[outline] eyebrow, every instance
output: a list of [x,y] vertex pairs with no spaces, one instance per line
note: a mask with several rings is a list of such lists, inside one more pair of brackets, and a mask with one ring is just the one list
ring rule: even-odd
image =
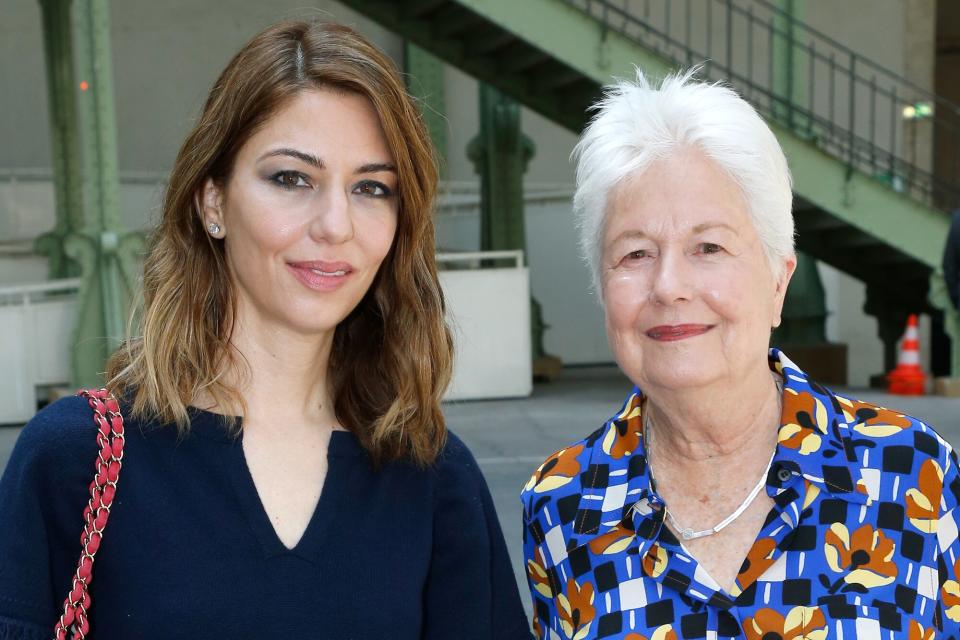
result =
[[623,240],[632,239],[641,239],[646,238],[649,236],[642,231],[636,230],[632,230],[630,231],[626,231],[621,233],[612,240],[609,244],[612,245]]
[[717,221],[715,222],[707,222],[695,226],[692,230],[693,234],[699,233],[712,228],[725,228],[736,234],[738,230],[728,223]]
[[[720,221],[713,221],[699,224],[691,229],[691,234],[697,234],[712,228],[725,228],[736,234],[739,231],[727,223]],[[630,230],[622,233],[612,240],[610,244],[614,244],[623,240],[634,239],[644,239],[649,237],[648,233],[638,230]]]
[[[292,157],[312,166],[319,169],[324,169],[325,167],[323,160],[317,156],[291,148],[279,148],[267,152],[260,157],[260,160],[272,157],[283,156]],[[396,166],[390,163],[378,162],[364,164],[353,173],[358,174],[384,172],[390,172],[397,173]]]
[[397,173],[397,169],[395,165],[388,163],[370,163],[363,165],[356,170],[355,174],[386,172],[390,172]]
[[261,160],[271,157],[284,156],[293,157],[319,169],[325,168],[322,160],[317,156],[290,148],[279,148],[267,152],[260,157]]

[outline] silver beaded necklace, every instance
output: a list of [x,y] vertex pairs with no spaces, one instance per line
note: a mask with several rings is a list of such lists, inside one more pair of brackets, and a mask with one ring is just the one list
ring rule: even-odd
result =
[[[737,519],[750,506],[764,486],[776,453],[776,448],[758,482],[745,499],[733,512],[711,528],[698,531],[681,525],[665,505],[664,510],[667,519],[683,540],[692,540],[710,536],[718,533]],[[649,411],[643,411],[643,417],[644,439],[646,444],[647,461],[652,483],[655,485],[652,468],[650,464],[651,452],[651,435]],[[782,398],[783,386],[780,378],[775,376],[778,393],[778,400]]]

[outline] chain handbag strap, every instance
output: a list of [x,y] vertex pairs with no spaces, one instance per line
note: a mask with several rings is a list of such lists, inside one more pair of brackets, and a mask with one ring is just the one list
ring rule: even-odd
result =
[[64,602],[62,613],[54,629],[55,640],[80,640],[86,638],[90,628],[88,616],[92,601],[88,590],[93,578],[93,566],[114,499],[121,468],[125,441],[123,420],[117,400],[105,389],[95,390],[80,390],[77,395],[85,397],[93,411],[93,419],[97,429],[97,442],[100,449],[95,463],[96,474],[89,487],[90,497],[83,513],[85,524],[81,538],[82,551],[73,577],[71,589]]

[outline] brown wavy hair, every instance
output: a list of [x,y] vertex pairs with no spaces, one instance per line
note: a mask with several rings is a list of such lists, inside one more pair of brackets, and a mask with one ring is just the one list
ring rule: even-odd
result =
[[133,416],[175,424],[183,431],[189,430],[189,404],[201,393],[221,407],[244,407],[242,397],[223,380],[229,368],[244,364],[230,345],[235,316],[235,296],[222,242],[205,233],[200,204],[203,185],[208,178],[225,183],[240,147],[274,114],[300,92],[324,87],[364,95],[373,104],[398,170],[398,228],[392,246],[367,294],[335,331],[329,366],[330,386],[337,420],[355,434],[377,464],[403,458],[425,466],[435,459],[444,443],[446,431],[440,403],[452,371],[452,339],[444,318],[444,300],[437,276],[432,218],[438,169],[427,130],[392,61],[364,38],[346,26],[321,22],[286,22],[271,26],[254,37],[229,63],[213,86],[199,119],[180,150],[171,173],[158,228],[152,236],[144,267],[142,308],[138,310],[139,332],[110,357],[107,367],[108,386],[128,403]]

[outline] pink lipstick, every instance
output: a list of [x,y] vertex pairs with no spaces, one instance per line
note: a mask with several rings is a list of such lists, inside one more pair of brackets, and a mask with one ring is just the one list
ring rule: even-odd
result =
[[679,325],[662,325],[654,327],[646,331],[646,335],[652,339],[665,342],[682,340],[700,335],[712,329],[714,325],[694,324],[683,324]]
[[353,272],[353,266],[346,262],[304,261],[300,262],[287,263],[287,266],[298,279],[308,287],[316,291],[333,291],[345,283]]

